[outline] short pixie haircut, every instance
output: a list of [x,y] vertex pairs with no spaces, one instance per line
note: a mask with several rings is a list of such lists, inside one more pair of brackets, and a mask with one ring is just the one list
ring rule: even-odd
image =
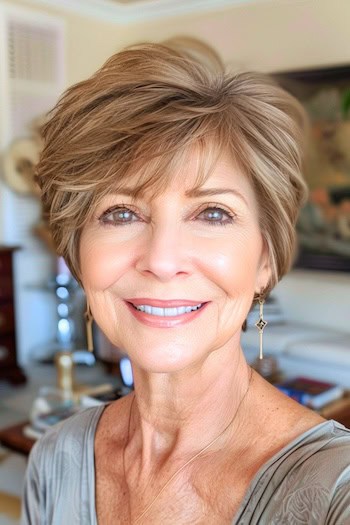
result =
[[74,276],[80,281],[79,244],[82,229],[103,197],[108,193],[128,188],[135,199],[146,191],[158,193],[164,190],[175,173],[181,174],[181,166],[192,147],[201,153],[196,182],[196,188],[203,184],[220,155],[230,153],[253,185],[259,209],[260,229],[268,250],[272,273],[267,293],[291,267],[295,248],[295,225],[300,207],[304,203],[307,191],[302,174],[307,120],[300,103],[266,75],[254,72],[230,72],[218,66],[212,67],[196,56],[164,44],[141,44],[129,47],[115,54],[91,77],[70,87],[60,99],[42,130],[44,146],[37,169],[37,179],[42,191],[42,201],[58,254],[64,257]]

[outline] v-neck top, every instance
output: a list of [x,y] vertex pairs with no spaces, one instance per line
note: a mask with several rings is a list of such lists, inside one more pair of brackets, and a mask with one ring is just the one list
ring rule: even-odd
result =
[[[252,480],[236,514],[232,519],[232,525],[350,525],[350,431],[338,422],[331,420],[320,423],[297,437],[267,461],[259,470]],[[83,410],[49,430],[34,446],[30,455],[25,484],[20,525],[97,525],[95,501],[95,477],[94,444],[96,429],[105,405]]]

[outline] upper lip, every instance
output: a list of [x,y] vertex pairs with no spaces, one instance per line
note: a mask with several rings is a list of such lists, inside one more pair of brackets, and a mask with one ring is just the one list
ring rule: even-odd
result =
[[195,306],[199,304],[203,304],[203,301],[197,301],[182,299],[167,300],[163,300],[147,298],[131,298],[125,300],[130,303],[137,306],[142,305],[147,305],[155,307],[168,308],[172,308],[183,306]]

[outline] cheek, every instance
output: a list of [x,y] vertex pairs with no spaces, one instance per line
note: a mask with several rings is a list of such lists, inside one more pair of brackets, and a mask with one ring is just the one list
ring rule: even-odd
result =
[[82,236],[80,247],[81,273],[81,278],[84,288],[98,291],[106,289],[119,279],[130,265],[133,258],[133,251],[130,247],[119,244],[112,243],[106,238],[96,238],[96,235],[87,234]]
[[197,265],[206,276],[229,295],[235,293],[239,290],[244,290],[250,295],[255,286],[255,282],[258,268],[260,255],[262,247],[262,241],[258,232],[252,231],[247,232],[240,232],[240,235],[228,237],[222,243],[222,239],[209,243],[201,248],[197,247],[196,254]]

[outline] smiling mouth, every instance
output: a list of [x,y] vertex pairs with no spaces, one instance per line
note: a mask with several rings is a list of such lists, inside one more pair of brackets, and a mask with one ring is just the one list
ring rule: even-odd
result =
[[199,303],[198,305],[190,306],[183,306],[167,308],[156,307],[145,304],[146,305],[135,305],[132,303],[128,303],[136,310],[151,315],[158,317],[175,317],[185,315],[191,312],[196,311],[202,308],[206,303]]

